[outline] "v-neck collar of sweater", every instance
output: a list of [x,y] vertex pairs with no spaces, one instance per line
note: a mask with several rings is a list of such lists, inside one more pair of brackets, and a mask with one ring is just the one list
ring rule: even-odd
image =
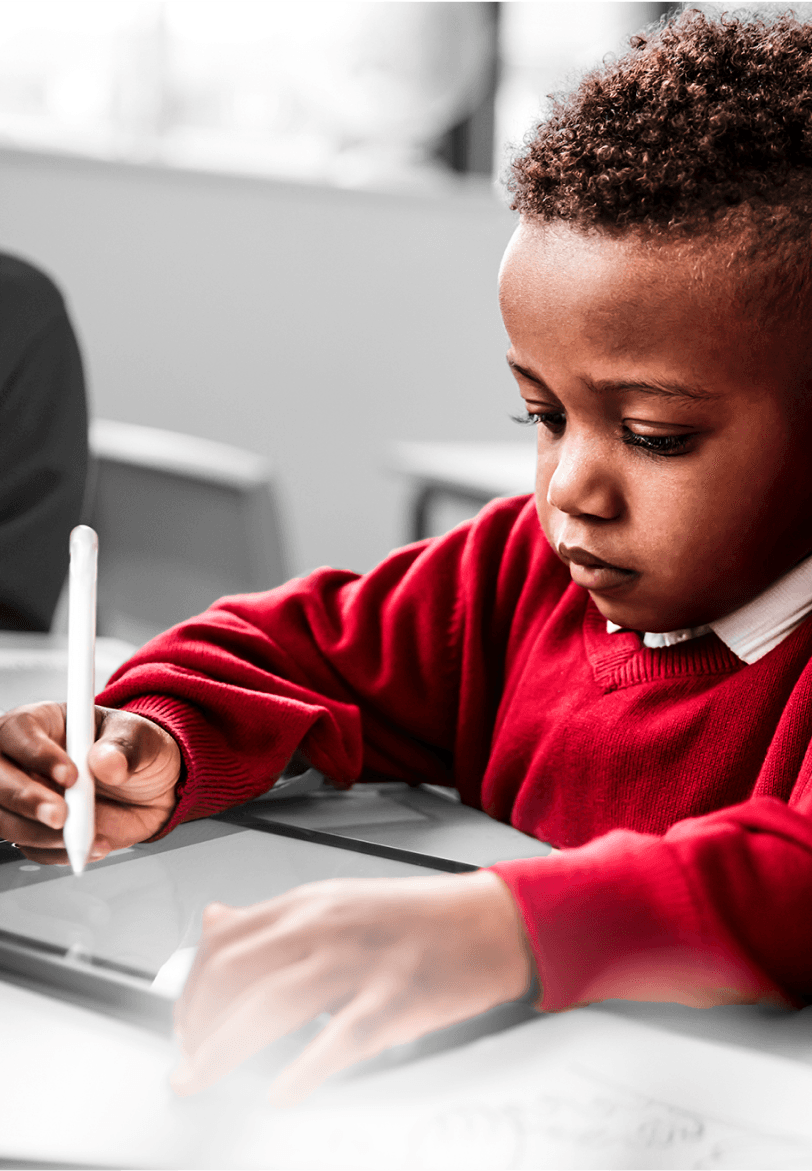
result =
[[675,647],[675,653],[664,654],[662,648],[651,648],[641,643],[641,633],[622,628],[609,636],[606,621],[592,601],[588,600],[583,620],[584,645],[596,682],[606,691],[665,679],[685,676],[733,674],[742,669],[743,663],[726,645],[708,629],[708,637],[698,636]]
[[[662,633],[652,632],[638,632],[645,647],[656,649],[677,645],[713,632],[737,658],[748,664],[754,663],[772,650],[797,627],[812,610],[812,556],[806,558],[755,598],[734,612],[707,625]],[[608,633],[629,633],[626,629],[607,621],[605,625]]]

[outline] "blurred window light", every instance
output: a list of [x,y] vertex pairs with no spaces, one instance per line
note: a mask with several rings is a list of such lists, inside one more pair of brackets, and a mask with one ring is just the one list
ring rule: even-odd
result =
[[812,20],[812,2],[779,3],[779,0],[741,0],[737,3],[699,0],[691,0],[690,7],[698,9],[713,17],[718,16],[726,12],[768,16],[790,11],[801,21],[806,22]]
[[443,149],[444,138],[492,96],[496,49],[494,4],[397,0],[85,0],[0,0],[0,143],[134,161],[237,171],[351,185],[437,180],[454,162]]
[[495,106],[494,162],[497,173],[502,172],[508,160],[546,113],[548,95],[565,89],[576,82],[583,72],[599,64],[608,54],[624,51],[631,35],[684,7],[679,3],[653,3],[618,0],[507,0],[499,9],[500,79]]
[[350,186],[442,185],[452,171],[496,174],[545,111],[545,98],[624,45],[629,35],[683,4],[614,0],[505,0],[499,3],[434,0],[0,0],[0,144],[180,167],[241,172]]

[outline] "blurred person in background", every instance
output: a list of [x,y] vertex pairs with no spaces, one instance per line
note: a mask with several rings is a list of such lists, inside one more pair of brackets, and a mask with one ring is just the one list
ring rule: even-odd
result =
[[68,566],[68,539],[71,528],[79,522],[85,488],[88,457],[86,394],[80,353],[61,293],[47,275],[16,257],[0,253],[0,630],[48,631]]

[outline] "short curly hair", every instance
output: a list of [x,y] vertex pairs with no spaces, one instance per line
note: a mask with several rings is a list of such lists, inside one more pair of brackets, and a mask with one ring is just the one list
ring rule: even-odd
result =
[[739,13],[711,19],[696,9],[684,11],[676,20],[632,38],[630,53],[586,75],[571,95],[554,97],[550,116],[539,124],[512,165],[508,183],[514,210],[543,221],[562,220],[581,227],[654,236],[695,237],[748,222],[757,224],[762,246],[766,235],[799,260],[799,244],[812,244],[812,26],[783,11],[769,16]]

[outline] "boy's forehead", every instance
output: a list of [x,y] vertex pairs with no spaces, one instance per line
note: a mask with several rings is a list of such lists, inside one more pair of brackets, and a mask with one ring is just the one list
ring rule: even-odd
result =
[[738,298],[738,284],[729,246],[701,239],[668,241],[582,229],[562,222],[543,223],[524,217],[508,243],[500,271],[500,298],[507,328],[514,346],[525,340],[531,348],[566,345],[577,358],[599,355],[600,363],[627,359],[693,373],[698,386],[705,374],[725,384],[725,393],[751,392],[766,379],[772,384],[779,369],[788,390],[811,386],[812,362],[806,321],[785,321],[780,329],[766,331],[757,314],[743,313]]
[[[743,295],[753,283],[749,269],[738,260],[735,241],[704,236],[646,236],[636,232],[614,232],[557,221],[546,222],[523,216],[509,242],[500,267],[500,297],[504,316],[563,315],[588,316],[591,321],[604,320],[618,330],[647,320],[658,330],[666,327],[688,331],[698,326],[721,337],[734,332],[746,349],[764,344],[764,303]],[[785,317],[779,330],[796,345],[798,328]],[[810,332],[804,319],[801,331],[805,340]]]
[[633,229],[621,231],[523,215],[509,241],[500,266],[500,295],[513,297],[520,293],[525,302],[534,289],[559,297],[569,288],[578,293],[599,292],[605,282],[615,295],[653,305],[660,302],[673,308],[701,308],[718,322],[736,319],[738,329],[753,326],[760,332],[768,315],[775,318],[770,327],[788,327],[789,332],[809,335],[808,313],[791,322],[792,312],[770,313],[777,285],[781,283],[779,267],[771,255],[765,255],[749,222],[740,230],[699,231],[691,235],[676,232],[652,234]]
[[594,279],[606,274],[624,280],[630,278],[647,283],[675,279],[678,275],[698,279],[713,265],[708,249],[696,243],[647,239],[635,234],[610,233],[599,229],[586,229],[559,221],[547,223],[523,217],[513,233],[502,260],[499,277],[504,282],[519,274],[525,279],[544,280],[558,275],[581,276]]
[[[523,220],[515,230],[504,256],[500,272],[500,297],[507,324],[546,328],[562,322],[590,331],[612,330],[617,344],[625,344],[625,334],[639,334],[639,323],[651,316],[659,323],[670,321],[674,327],[686,321],[696,297],[692,286],[697,285],[697,264],[687,263],[679,247],[653,245],[634,238],[581,229],[562,223],[549,224]],[[712,301],[717,310],[722,299],[719,295]]]

